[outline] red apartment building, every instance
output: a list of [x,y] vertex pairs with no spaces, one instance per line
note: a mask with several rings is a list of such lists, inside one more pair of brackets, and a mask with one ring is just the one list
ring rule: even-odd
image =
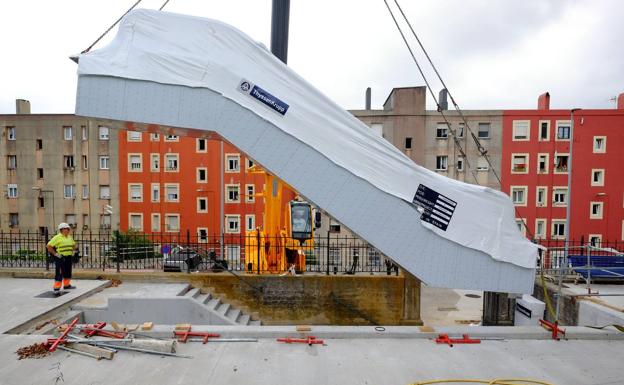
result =
[[[618,97],[616,109],[580,109],[573,112],[572,180],[571,197],[568,191],[568,183],[570,160],[570,127],[572,110],[549,110],[550,97],[547,93],[539,96],[537,110],[506,110],[503,115],[502,191],[509,194],[516,207],[516,215],[521,230],[530,238],[565,238],[566,206],[570,200],[570,238],[578,241],[582,239],[589,242],[621,242],[624,237],[624,93]],[[525,221],[527,228],[522,225],[521,219]]]
[[186,233],[188,229],[194,240],[196,235],[200,241],[210,236],[220,235],[222,231],[226,234],[244,234],[246,230],[261,225],[263,208],[262,199],[253,195],[262,191],[264,177],[260,174],[253,174],[247,171],[253,163],[230,144],[217,140],[129,131],[120,131],[119,138],[120,230],[125,231],[132,229],[147,233]]

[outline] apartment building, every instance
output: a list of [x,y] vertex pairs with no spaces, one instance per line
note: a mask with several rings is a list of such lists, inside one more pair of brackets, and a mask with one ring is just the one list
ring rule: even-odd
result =
[[117,151],[117,132],[90,120],[70,114],[30,114],[30,102],[24,100],[16,100],[16,114],[0,114],[0,157],[4,163],[0,165],[0,185],[4,191],[0,201],[0,228],[4,231],[33,231],[54,233],[59,222],[65,221],[80,230],[108,231],[118,225],[119,201]]
[[163,135],[156,133],[119,130],[119,159],[120,207],[120,229],[125,231],[130,229],[147,233],[187,233],[202,240],[223,233],[244,236],[246,230],[253,230],[262,224],[263,201],[255,195],[263,191],[264,175],[251,172],[252,161],[233,146],[221,140],[170,135]]
[[[539,97],[537,110],[505,110],[503,120],[503,155],[502,190],[510,195],[516,207],[519,228],[530,238],[566,238],[566,208],[570,203],[570,238],[578,241],[582,239],[595,244],[605,241],[611,242],[624,240],[624,169],[620,163],[624,160],[621,149],[624,145],[624,94],[619,95],[616,109],[582,109],[550,110],[550,94],[546,93]],[[568,191],[568,180],[571,176],[571,191]]]

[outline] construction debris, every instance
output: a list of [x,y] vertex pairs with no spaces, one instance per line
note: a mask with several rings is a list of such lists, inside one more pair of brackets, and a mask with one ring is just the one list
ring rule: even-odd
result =
[[19,360],[27,358],[33,358],[37,359],[42,358],[50,354],[47,347],[46,343],[36,343],[34,344],[20,348],[16,352]]
[[116,287],[122,284],[122,281],[118,279],[112,279],[111,282],[110,287]]
[[209,338],[217,338],[221,336],[219,334],[203,332],[191,332],[191,327],[189,324],[189,328],[183,331],[179,331],[177,330],[173,332],[175,338],[177,338],[179,342],[186,343],[189,337],[201,337],[205,345]]
[[450,338],[448,334],[440,334],[435,340],[437,344],[447,344],[451,347],[453,347],[453,344],[480,344],[482,340],[478,339],[471,339],[468,334],[463,334],[462,338]]
[[175,326],[175,330],[178,331],[190,331],[192,326],[191,324],[176,324]]
[[148,331],[152,329],[153,327],[153,322],[146,322],[142,324],[141,329],[145,331]]
[[312,330],[311,326],[307,325],[297,325],[296,327],[296,331],[299,332],[310,332]]

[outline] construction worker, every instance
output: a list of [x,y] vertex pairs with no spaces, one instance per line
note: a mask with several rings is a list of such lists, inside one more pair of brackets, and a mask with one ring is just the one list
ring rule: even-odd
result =
[[72,256],[77,247],[76,243],[70,234],[71,228],[67,223],[60,223],[58,227],[59,233],[54,236],[47,244],[47,251],[54,257],[55,267],[55,277],[54,286],[53,286],[55,294],[60,295],[62,286],[64,290],[75,289],[75,286],[71,286],[72,263]]

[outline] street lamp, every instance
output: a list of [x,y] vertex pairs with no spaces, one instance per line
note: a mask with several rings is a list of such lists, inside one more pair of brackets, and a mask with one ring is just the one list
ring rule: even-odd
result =
[[558,291],[556,309],[556,322],[558,322],[560,313],[562,284],[563,276],[563,266],[567,265],[567,261],[569,256],[570,230],[570,224],[572,188],[572,176],[573,154],[574,130],[574,113],[582,109],[578,108],[574,108],[570,110],[570,125],[569,138],[570,142],[568,160],[568,177],[566,211],[565,234],[565,245],[563,263],[560,260],[559,268]]
[[41,194],[47,193],[51,193],[52,197],[52,220],[53,224],[52,225],[53,232],[56,224],[55,217],[54,201],[55,201],[54,195],[54,191],[52,190],[45,190],[40,187],[32,187],[32,190],[37,191]]

